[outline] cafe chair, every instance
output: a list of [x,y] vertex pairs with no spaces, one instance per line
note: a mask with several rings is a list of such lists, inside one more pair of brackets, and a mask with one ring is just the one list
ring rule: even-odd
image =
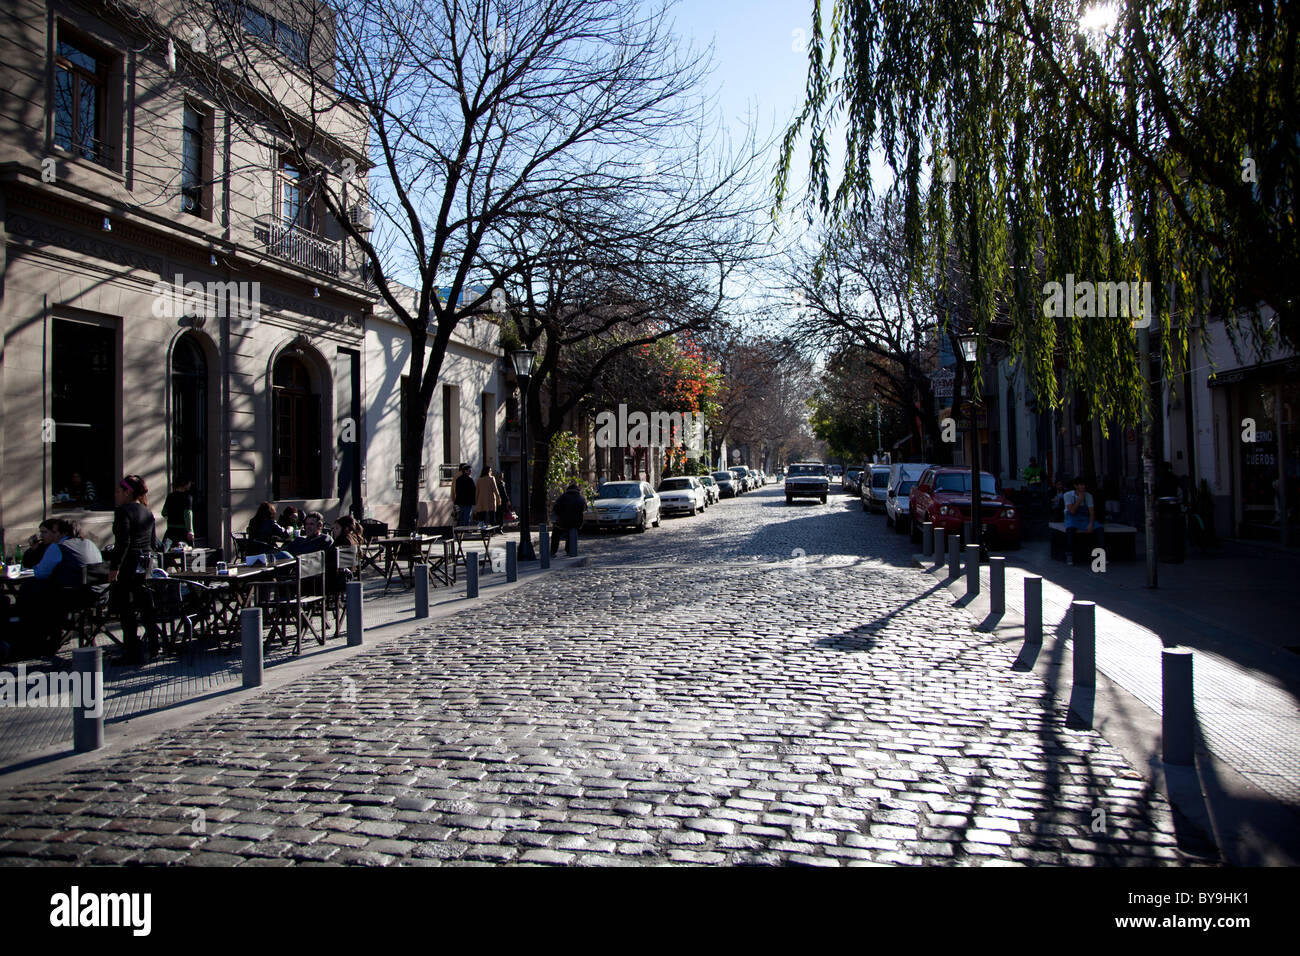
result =
[[308,630],[320,645],[326,641],[326,591],[325,582],[326,552],[319,551],[299,555],[294,562],[278,569],[274,580],[257,585],[262,592],[257,603],[262,607],[269,626],[266,643],[271,644],[277,637],[287,644],[289,625],[294,627],[295,653],[300,655],[303,631]]

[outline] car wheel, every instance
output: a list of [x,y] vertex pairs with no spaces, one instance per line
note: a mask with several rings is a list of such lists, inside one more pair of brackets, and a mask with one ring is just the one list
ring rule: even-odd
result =
[[786,502],[787,506],[791,505],[794,499],[790,496],[786,496]]
[[889,515],[886,509],[886,523],[888,527],[896,529],[896,525],[893,519]]
[[827,502],[827,496],[823,495],[824,496],[821,496],[820,500],[822,504],[826,504]]
[[638,533],[643,533],[646,531],[647,525],[644,514],[642,514],[635,528]]

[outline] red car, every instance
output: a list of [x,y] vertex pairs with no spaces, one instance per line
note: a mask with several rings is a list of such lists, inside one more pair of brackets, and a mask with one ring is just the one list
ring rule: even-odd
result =
[[[936,466],[925,471],[912,489],[909,500],[909,510],[914,538],[919,535],[922,522],[930,521],[936,529],[942,529],[947,533],[961,530],[965,521],[972,520],[971,469],[953,466]],[[1014,504],[997,490],[995,477],[986,472],[981,472],[981,519],[985,543],[1009,549],[1019,548],[1021,541],[1020,517]]]

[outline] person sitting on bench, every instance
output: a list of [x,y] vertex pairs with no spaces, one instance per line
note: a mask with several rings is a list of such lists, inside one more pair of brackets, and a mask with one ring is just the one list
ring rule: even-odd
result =
[[1096,519],[1094,498],[1088,491],[1085,478],[1081,475],[1073,480],[1074,491],[1067,491],[1064,497],[1064,519],[1067,541],[1066,556],[1067,564],[1074,564],[1076,533],[1080,531],[1094,535],[1095,547],[1103,547],[1103,527]]

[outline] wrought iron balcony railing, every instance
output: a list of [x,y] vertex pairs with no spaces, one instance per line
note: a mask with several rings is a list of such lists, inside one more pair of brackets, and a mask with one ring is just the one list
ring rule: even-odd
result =
[[325,239],[308,232],[292,224],[272,222],[255,230],[258,239],[265,243],[267,250],[270,254],[299,266],[337,278],[341,270],[341,250],[339,241]]

